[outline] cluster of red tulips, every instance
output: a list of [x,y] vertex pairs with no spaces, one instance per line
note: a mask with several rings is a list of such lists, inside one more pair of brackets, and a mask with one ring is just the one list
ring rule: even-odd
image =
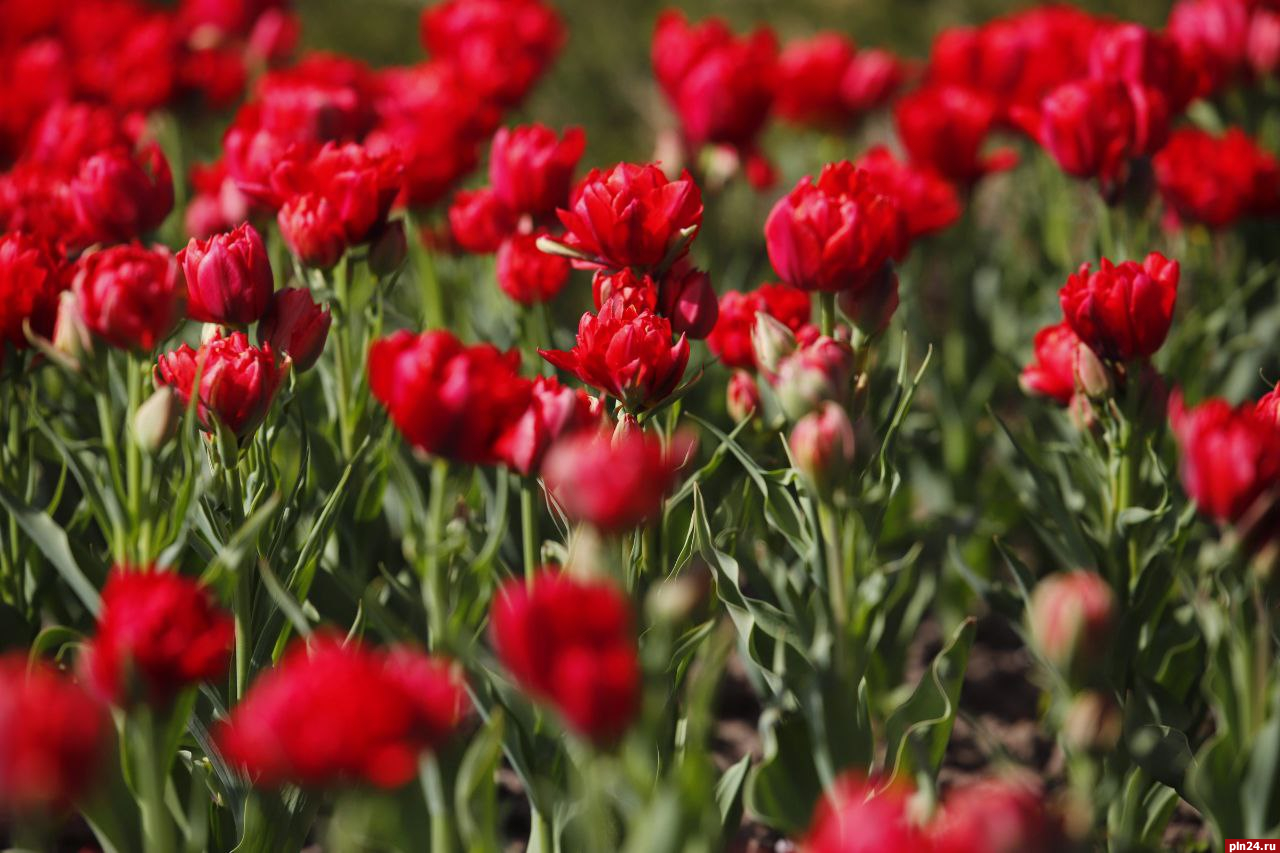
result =
[[[47,4],[0,0],[0,841],[26,851],[92,841],[102,851],[495,851],[740,849],[761,836],[814,853],[1148,850],[1280,833],[1280,388],[1280,275],[1271,217],[1279,217],[1280,5],[1272,0],[1178,0],[1161,29],[1051,4],[938,34],[926,60],[911,60],[827,30],[791,40],[669,8],[654,20],[649,74],[673,121],[630,161],[588,168],[592,138],[581,128],[509,121],[578,35],[552,0],[442,0],[421,13],[422,61],[383,69],[337,54],[306,52],[299,15],[277,0],[96,0]],[[1018,635],[1047,762],[989,747],[975,777],[957,780],[950,746],[958,719],[981,729],[965,668],[984,648],[978,620]],[[218,158],[179,169],[211,149],[195,127],[223,127]],[[749,747],[725,746],[727,718],[750,721]]]

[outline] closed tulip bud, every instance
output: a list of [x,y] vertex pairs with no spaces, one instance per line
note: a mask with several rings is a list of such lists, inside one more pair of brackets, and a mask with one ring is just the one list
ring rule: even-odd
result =
[[1080,345],[1076,347],[1075,357],[1076,361],[1074,375],[1076,386],[1092,399],[1102,399],[1108,396],[1113,388],[1110,373],[1104,364],[1088,346]]
[[306,266],[321,269],[330,269],[341,259],[347,248],[346,236],[339,212],[328,200],[318,195],[307,193],[291,199],[280,209],[277,217],[282,235],[294,255]]
[[275,352],[289,355],[295,371],[304,372],[314,366],[325,346],[332,319],[330,311],[315,302],[310,291],[304,288],[286,288],[274,293],[258,327],[257,338],[260,345],[269,345]]
[[827,497],[840,486],[851,470],[855,455],[855,440],[853,427],[844,409],[835,403],[826,401],[818,409],[800,419],[792,430],[789,443],[794,463],[809,486],[820,496]]
[[372,241],[369,249],[368,262],[371,272],[380,277],[386,277],[398,270],[407,256],[407,241],[403,223],[400,219],[386,224]]
[[173,390],[166,386],[161,386],[138,408],[133,421],[133,436],[139,447],[149,453],[156,453],[171,441],[177,433],[182,414],[181,404]]
[[1088,681],[1108,651],[1115,619],[1113,594],[1105,579],[1095,572],[1077,570],[1048,576],[1038,584],[1033,594],[1030,607],[1030,629],[1035,646],[1046,660],[1076,682]]
[[854,376],[855,355],[849,344],[843,341],[823,336],[794,352],[780,363],[773,385],[784,413],[793,421],[801,418],[825,401],[833,401],[844,405],[848,400]]
[[1119,741],[1122,729],[1122,717],[1119,707],[1111,696],[1099,691],[1085,691],[1076,695],[1072,700],[1063,722],[1062,732],[1067,745],[1076,750],[1096,754],[1110,753]]
[[274,289],[274,277],[262,238],[252,225],[245,223],[229,233],[216,234],[202,241],[194,239],[176,256],[185,273],[188,303],[188,315],[195,321],[244,326],[257,321],[262,316]]
[[787,325],[769,314],[759,310],[755,316],[755,321],[751,333],[751,337],[756,363],[765,373],[776,373],[782,360],[794,352],[797,345],[796,335]]
[[714,328],[718,317],[718,300],[708,274],[695,269],[682,270],[674,269],[663,279],[659,289],[659,311],[670,320],[674,332],[696,340],[705,339]]
[[865,289],[840,291],[837,298],[839,308],[850,320],[857,331],[865,338],[874,338],[886,329],[899,306],[899,279],[891,262],[886,263]]
[[53,349],[77,364],[85,358],[92,355],[94,350],[93,337],[83,320],[74,293],[70,291],[64,291],[60,296],[53,333],[52,343]]
[[751,419],[759,412],[761,404],[760,392],[755,378],[745,370],[737,370],[732,375],[728,384],[727,395],[727,408],[730,416],[736,423]]

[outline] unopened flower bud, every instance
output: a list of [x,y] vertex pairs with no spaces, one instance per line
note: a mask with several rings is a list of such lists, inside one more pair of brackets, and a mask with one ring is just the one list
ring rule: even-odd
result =
[[737,424],[753,417],[759,412],[761,404],[760,392],[755,378],[745,370],[737,370],[732,375],[728,384],[727,395],[727,408],[730,416]]
[[715,326],[718,316],[718,300],[709,276],[704,272],[695,269],[681,270],[677,268],[669,273],[661,282],[659,298],[660,312],[670,320],[673,331],[677,334],[686,334],[690,339],[700,340],[706,338]]
[[760,310],[756,315],[751,337],[757,365],[767,373],[775,373],[782,359],[795,351],[797,344],[795,333],[778,319]]
[[844,480],[851,470],[855,454],[855,440],[853,427],[844,409],[835,403],[828,401],[799,420],[792,431],[789,444],[794,463],[809,486],[820,496],[829,496]]
[[1109,647],[1115,618],[1113,594],[1105,579],[1094,571],[1078,570],[1050,575],[1038,584],[1033,594],[1030,607],[1030,629],[1035,646],[1046,660],[1076,682],[1086,681],[1101,663]]
[[1067,711],[1063,724],[1063,735],[1068,746],[1078,751],[1099,754],[1108,753],[1114,749],[1120,738],[1122,726],[1122,718],[1119,707],[1111,696],[1099,691],[1084,691],[1074,697]]
[[385,224],[370,245],[368,260],[370,270],[379,277],[385,277],[391,275],[402,265],[407,254],[407,242],[402,220],[395,220]]
[[866,287],[841,291],[837,298],[839,308],[852,323],[863,338],[874,338],[886,329],[899,306],[899,280],[892,262],[887,262]]
[[84,358],[93,354],[93,337],[85,324],[80,312],[75,294],[71,291],[63,291],[60,296],[53,333],[52,344],[53,349],[75,363],[81,362]]
[[1109,371],[1103,363],[1088,346],[1081,344],[1075,348],[1075,363],[1074,370],[1076,386],[1092,399],[1103,399],[1111,393],[1112,383]]
[[789,419],[797,420],[812,411],[823,401],[833,401],[842,405],[848,401],[854,374],[855,355],[848,343],[824,336],[788,356],[780,363],[773,383],[782,409]]
[[149,453],[157,453],[175,437],[182,417],[182,408],[176,393],[169,386],[161,386],[143,403],[138,407],[133,420],[133,436],[139,447]]
[[709,591],[710,577],[704,566],[700,566],[684,572],[673,579],[656,585],[648,593],[645,606],[653,622],[678,625],[688,620],[706,600]]

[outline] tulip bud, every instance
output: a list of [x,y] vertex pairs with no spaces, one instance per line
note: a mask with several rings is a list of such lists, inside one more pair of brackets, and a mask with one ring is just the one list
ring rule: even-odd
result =
[[385,224],[372,242],[369,250],[368,261],[370,269],[376,276],[385,277],[395,272],[403,263],[407,255],[407,242],[403,222],[396,220]]
[[737,370],[732,375],[729,382],[727,392],[727,407],[729,415],[734,421],[740,423],[753,417],[760,411],[761,401],[759,388],[754,377],[745,370]]
[[269,344],[274,351],[286,354],[292,359],[294,370],[301,372],[311,369],[324,349],[332,318],[330,311],[314,302],[310,291],[304,288],[285,288],[274,294],[258,327],[257,334],[259,344]]
[[781,360],[794,352],[797,345],[795,333],[783,323],[769,314],[762,311],[757,311],[751,337],[757,365],[767,373],[775,373]]
[[214,235],[205,240],[193,240],[176,256],[185,274],[188,314],[193,320],[220,324],[249,325],[261,317],[274,288],[274,277],[262,238],[252,225],[245,223],[231,232]]
[[694,269],[683,271],[676,269],[663,279],[659,289],[660,312],[670,320],[674,332],[698,340],[706,338],[715,326],[718,316],[718,300],[708,275],[704,272]]
[[1100,691],[1084,691],[1073,698],[1065,717],[1062,731],[1066,742],[1071,748],[1084,752],[1103,754],[1111,752],[1119,741],[1122,728],[1122,716],[1119,708],[1112,697]]
[[823,336],[792,354],[779,363],[777,375],[773,382],[782,409],[790,420],[798,420],[824,401],[847,402],[854,373],[855,353],[846,342]]
[[1101,663],[1109,647],[1115,619],[1113,594],[1105,579],[1095,572],[1078,570],[1049,576],[1038,584],[1033,594],[1030,607],[1030,629],[1035,646],[1047,661],[1076,682],[1085,681]]
[[280,210],[277,219],[282,235],[291,250],[304,265],[319,269],[330,269],[341,259],[347,248],[346,236],[339,211],[326,199],[311,192],[290,199]]
[[92,356],[94,348],[92,335],[84,322],[78,306],[76,297],[72,291],[65,291],[60,294],[52,341],[53,349],[77,364],[87,356]]
[[789,444],[794,464],[809,485],[818,495],[826,497],[841,484],[850,472],[855,454],[855,438],[852,424],[841,406],[829,401],[799,420],[792,431]]
[[653,622],[680,625],[690,618],[706,600],[709,591],[710,577],[704,566],[698,566],[687,571],[668,581],[655,585],[646,597],[645,607]]
[[891,262],[887,262],[865,288],[840,291],[837,298],[840,309],[864,338],[875,338],[887,328],[900,303],[898,276]]
[[154,454],[158,452],[175,437],[181,419],[182,409],[178,397],[169,386],[161,386],[138,408],[133,421],[133,436],[139,447],[145,451]]
[[1076,347],[1075,356],[1075,383],[1090,399],[1103,399],[1109,395],[1112,389],[1111,377],[1105,365],[1088,346],[1081,344]]

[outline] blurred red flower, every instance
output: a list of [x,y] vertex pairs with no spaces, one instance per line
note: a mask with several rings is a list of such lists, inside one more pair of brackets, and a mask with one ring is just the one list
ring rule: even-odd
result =
[[1166,146],[1154,159],[1156,179],[1162,196],[1180,218],[1203,223],[1214,228],[1224,228],[1247,216],[1280,216],[1280,164],[1241,129],[1232,127],[1219,137],[1197,128],[1185,127],[1174,132]]
[[498,249],[496,261],[496,274],[499,286],[506,295],[522,305],[531,305],[550,301],[560,292],[568,281],[570,273],[570,262],[564,257],[542,252],[536,244],[542,233],[513,234],[504,240]]
[[838,779],[829,794],[821,799],[802,845],[806,853],[885,853],[889,851],[915,851],[928,849],[925,832],[914,824],[909,813],[910,790],[894,784],[877,791],[878,786],[859,774],[850,772]]
[[490,183],[497,198],[513,214],[528,214],[535,217],[548,216],[568,202],[574,171],[585,149],[585,135],[580,128],[568,128],[561,137],[545,125],[533,124],[509,129],[500,128],[492,141],[489,166]]
[[311,292],[305,288],[285,288],[273,293],[258,326],[257,338],[260,345],[291,358],[292,369],[301,372],[308,370],[315,364],[324,348],[332,320],[331,311],[315,302]]
[[38,239],[19,232],[0,235],[0,366],[8,345],[19,351],[28,348],[29,344],[24,327],[28,322],[33,333],[47,339],[52,337],[61,292],[65,286],[55,257]]
[[89,330],[115,347],[149,352],[171,332],[179,317],[183,295],[178,282],[178,268],[173,256],[164,248],[149,249],[137,244],[128,244],[85,254],[77,261],[72,285],[84,323]]

